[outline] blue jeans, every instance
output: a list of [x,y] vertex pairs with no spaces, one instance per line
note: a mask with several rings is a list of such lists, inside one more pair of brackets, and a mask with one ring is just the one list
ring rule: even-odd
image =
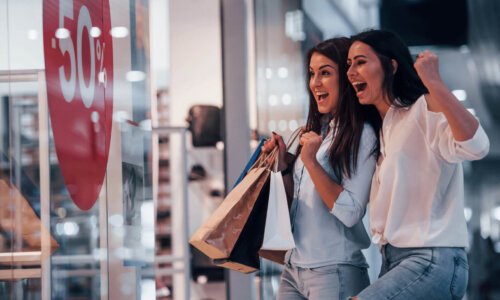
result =
[[444,247],[422,248],[397,248],[387,244],[382,247],[382,268],[378,279],[371,285],[362,291],[358,296],[358,300],[399,299],[429,300],[436,299],[442,300],[447,299],[462,299],[466,291],[468,278],[468,266],[466,254],[463,248],[448,248]]
[[355,295],[369,285],[369,278],[366,268],[361,268],[343,263],[315,268],[303,268],[286,265],[282,275],[277,300],[302,300],[306,299],[313,300],[336,299],[345,300],[347,297]]

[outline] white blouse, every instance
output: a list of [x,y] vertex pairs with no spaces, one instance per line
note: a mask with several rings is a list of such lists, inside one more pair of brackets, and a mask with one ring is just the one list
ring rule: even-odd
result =
[[370,198],[370,226],[373,236],[372,241],[381,245],[388,243],[397,247],[468,247],[467,229],[464,214],[464,190],[462,160],[475,160],[483,158],[489,152],[489,140],[480,124],[472,139],[461,142],[454,140],[450,127],[443,113],[436,113],[428,110],[425,98],[421,96],[411,107],[403,108],[391,107],[385,117],[381,132],[381,153],[372,182]]

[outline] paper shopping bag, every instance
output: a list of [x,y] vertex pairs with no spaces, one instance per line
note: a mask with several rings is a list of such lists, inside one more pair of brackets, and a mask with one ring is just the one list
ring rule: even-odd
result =
[[229,257],[224,259],[220,259],[214,260],[214,263],[220,266],[238,271],[244,273],[248,273],[256,271],[260,269],[260,262],[258,252],[262,244],[264,236],[264,229],[266,217],[270,182],[268,178],[255,203],[251,213]]
[[270,187],[266,219],[265,223],[264,240],[261,249],[266,250],[289,250],[296,247],[291,229],[287,198],[281,173],[279,172],[272,172],[270,175]]
[[249,217],[255,203],[269,175],[269,169],[265,167],[251,169],[239,184],[229,193],[221,204],[203,225],[194,233],[189,242],[195,247],[212,259],[224,258],[228,258]]
[[[278,160],[276,159],[274,171],[270,173],[269,179],[270,183],[270,189],[269,194],[263,243],[258,255],[266,259],[282,264],[284,264],[286,251],[295,248],[295,245],[291,227],[288,202],[282,176],[280,172],[277,172]],[[297,134],[289,144],[291,144],[297,138],[298,134]]]

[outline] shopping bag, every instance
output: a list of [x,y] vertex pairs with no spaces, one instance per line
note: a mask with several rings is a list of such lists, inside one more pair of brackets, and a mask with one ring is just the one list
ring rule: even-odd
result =
[[268,177],[255,203],[251,213],[235,245],[228,258],[214,260],[214,264],[244,273],[250,273],[260,269],[260,262],[258,252],[262,244],[264,236],[264,229],[266,217],[270,182]]
[[271,168],[268,162],[268,157],[275,157],[277,151],[274,151],[269,154],[260,155],[255,163],[241,181],[226,197],[222,203],[202,226],[194,233],[189,242],[195,247],[209,257],[213,259],[218,259],[229,258],[232,251],[249,218],[257,200],[269,176]]
[[291,226],[288,203],[284,186],[283,179],[280,172],[276,172],[278,163],[276,159],[276,165],[273,172],[270,175],[270,187],[267,210],[263,244],[258,253],[260,257],[267,259],[280,264],[284,264],[285,255],[288,250],[295,248],[294,238],[291,230]]
[[245,167],[243,171],[238,178],[235,183],[233,187],[233,188],[241,182],[247,173],[257,160],[261,152],[261,148],[266,140],[264,139],[262,139],[258,146],[252,155],[250,159]]
[[263,243],[261,249],[266,250],[289,250],[295,248],[294,238],[291,230],[291,226],[287,198],[282,177],[280,172],[272,172],[270,175],[270,187],[267,210]]

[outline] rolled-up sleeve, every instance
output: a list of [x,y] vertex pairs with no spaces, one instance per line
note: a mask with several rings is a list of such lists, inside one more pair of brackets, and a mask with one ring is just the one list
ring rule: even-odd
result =
[[471,139],[464,141],[457,141],[451,137],[449,147],[450,151],[448,151],[450,155],[447,159],[449,161],[453,161],[453,158],[457,158],[463,160],[476,160],[481,159],[487,155],[489,151],[489,140],[484,130],[480,124],[479,125],[474,135]]
[[450,126],[445,116],[442,112],[433,112],[428,110],[425,98],[419,99],[420,103],[416,103],[421,111],[420,114],[419,123],[426,136],[428,142],[432,150],[440,156],[446,161],[450,163],[457,163],[466,160],[478,160],[486,156],[489,151],[489,140],[480,123],[472,138],[465,141],[456,141],[454,137]]
[[361,220],[364,215],[369,198],[372,178],[375,169],[376,163],[375,157],[372,153],[376,142],[376,136],[374,131],[371,126],[365,125],[362,133],[357,160],[357,167],[356,172],[352,172],[350,178],[344,177],[342,185],[344,189],[335,202],[331,212],[335,216],[347,227],[351,227],[355,225]]

